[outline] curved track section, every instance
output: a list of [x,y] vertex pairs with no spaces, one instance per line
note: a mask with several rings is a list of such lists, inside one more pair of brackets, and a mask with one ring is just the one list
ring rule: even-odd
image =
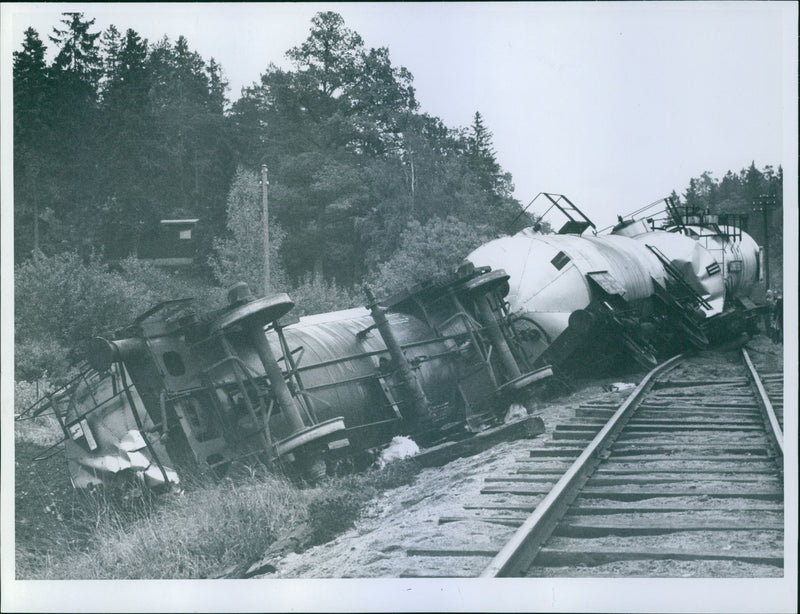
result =
[[[741,365],[719,364],[706,355],[690,358],[676,357],[652,371],[618,409],[601,404],[582,408],[583,423],[563,425],[554,431],[554,446],[544,453],[549,458],[578,457],[485,569],[481,576],[605,576],[750,577],[781,576],[783,572],[783,491],[780,423],[774,411],[770,419],[768,392],[744,353]],[[532,489],[506,486],[504,492],[524,493]],[[533,463],[528,471],[537,473]]]

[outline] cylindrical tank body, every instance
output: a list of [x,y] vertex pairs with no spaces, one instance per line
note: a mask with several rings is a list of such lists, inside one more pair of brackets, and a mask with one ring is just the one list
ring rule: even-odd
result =
[[640,242],[626,237],[610,235],[595,237],[587,237],[568,235],[543,235],[527,229],[513,236],[500,238],[480,246],[466,258],[477,266],[490,265],[493,269],[502,268],[510,275],[508,301],[512,312],[534,322],[544,335],[541,351],[567,328],[570,314],[576,310],[586,308],[593,299],[587,273],[607,271],[621,288],[626,301],[633,303],[653,295],[652,278],[664,283],[666,273],[658,258]]
[[[293,354],[303,387],[307,391],[317,419],[321,421],[343,415],[347,429],[391,418],[395,415],[391,409],[386,394],[375,377],[382,364],[386,365],[385,373],[391,394],[399,397],[400,393],[391,377],[392,366],[388,362],[390,358],[386,346],[377,330],[373,329],[364,335],[357,334],[374,325],[367,309],[359,308],[300,318],[299,322],[283,329],[289,351],[303,349]],[[400,344],[405,347],[404,352],[408,360],[413,363],[422,358],[415,372],[427,397],[434,406],[450,400],[455,379],[454,364],[443,355],[454,343],[435,339],[434,332],[424,323],[418,319],[402,313],[388,313],[386,316]],[[268,337],[276,353],[280,351],[277,334],[270,333]]]
[[760,267],[760,248],[753,238],[745,232],[728,226],[721,226],[722,234],[713,229],[697,226],[686,226],[689,236],[709,251],[719,264],[723,275],[726,294],[730,296],[747,297],[752,293],[761,276]]
[[680,273],[682,278],[696,293],[707,301],[712,308],[703,310],[708,318],[723,311],[725,291],[721,265],[716,267],[717,262],[713,254],[697,241],[680,233],[652,230],[643,222],[635,222],[614,230],[615,235],[626,236],[653,247],[663,254],[673,267]]

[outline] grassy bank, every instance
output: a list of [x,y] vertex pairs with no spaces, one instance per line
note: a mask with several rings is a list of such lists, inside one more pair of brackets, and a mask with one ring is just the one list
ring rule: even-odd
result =
[[134,490],[107,490],[88,493],[72,489],[66,474],[63,453],[58,453],[47,460],[35,462],[31,459],[46,450],[51,440],[42,433],[48,426],[20,423],[16,439],[16,577],[20,579],[128,579],[151,578],[207,578],[222,575],[241,577],[250,565],[259,559],[270,545],[299,529],[303,536],[298,545],[301,549],[325,542],[352,526],[367,503],[381,491],[411,482],[418,469],[412,461],[397,462],[383,470],[330,479],[314,488],[297,485],[282,476],[265,473],[221,480],[196,480],[186,483],[183,492],[157,496]]

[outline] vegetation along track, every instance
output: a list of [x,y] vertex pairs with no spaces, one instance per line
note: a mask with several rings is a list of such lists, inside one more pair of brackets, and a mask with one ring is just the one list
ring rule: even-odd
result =
[[779,384],[771,377],[762,383],[744,349],[733,365],[730,354],[704,353],[695,357],[675,357],[650,372],[621,405],[604,402],[585,403],[578,408],[573,422],[558,425],[543,448],[530,450],[530,457],[519,459],[513,473],[485,478],[482,493],[486,500],[466,507],[467,516],[440,517],[440,524],[467,522],[506,527],[505,535],[492,528],[489,543],[446,549],[419,549],[407,551],[418,563],[404,575],[436,576],[476,575],[475,564],[482,559],[482,576],[556,576],[762,577],[783,575],[783,525],[782,433],[767,392]]

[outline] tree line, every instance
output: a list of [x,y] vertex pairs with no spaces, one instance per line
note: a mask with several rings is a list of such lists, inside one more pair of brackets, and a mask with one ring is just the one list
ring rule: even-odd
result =
[[511,177],[497,164],[491,134],[478,111],[470,128],[451,128],[418,108],[411,72],[392,63],[387,48],[368,48],[337,12],[321,12],[313,18],[307,40],[285,53],[293,67],[284,70],[273,64],[231,104],[222,66],[193,52],[184,36],[150,43],[131,29],[94,31],[94,20],[74,12],[65,14],[48,39],[55,52],[52,62],[46,62],[47,45],[33,28],[26,30],[21,50],[14,53],[15,258],[20,262],[36,252],[104,253],[108,260],[136,254],[142,238],[154,233],[161,218],[200,218],[200,261],[219,257],[220,240],[231,240],[228,199],[238,173],[257,173],[263,164],[269,167],[271,224],[282,239],[276,256],[287,279],[298,280],[311,275],[349,286],[374,273],[400,249],[405,235],[466,224],[477,236],[507,232],[528,223],[512,193]]
[[[673,190],[672,197],[679,205],[718,213],[734,213],[747,216],[747,229],[758,243],[763,244],[767,232],[773,240],[782,236],[783,172],[781,165],[776,169],[769,165],[760,171],[753,161],[750,166],[741,170],[737,173],[729,170],[721,179],[714,178],[711,172],[705,171],[698,177],[690,178],[688,186],[680,197]],[[766,229],[764,225],[763,207],[767,208],[768,212]]]

